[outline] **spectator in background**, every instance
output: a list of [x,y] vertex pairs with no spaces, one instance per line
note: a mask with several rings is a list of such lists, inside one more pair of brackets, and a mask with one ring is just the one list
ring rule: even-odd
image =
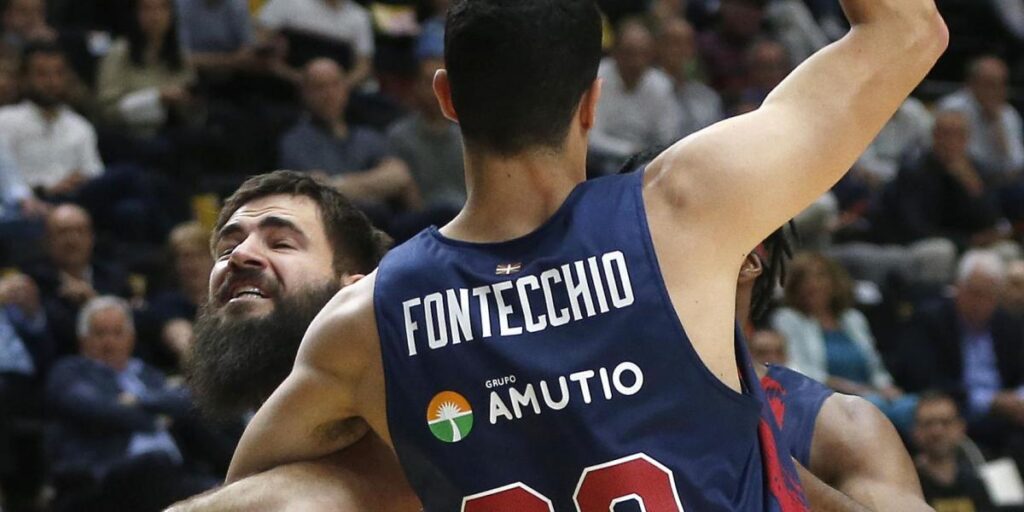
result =
[[761,367],[769,365],[786,366],[788,362],[788,356],[786,348],[786,341],[780,333],[770,329],[758,329],[753,332],[748,341],[748,348],[756,369],[761,372]]
[[1008,102],[1008,69],[1004,61],[995,56],[984,56],[971,61],[967,73],[967,84],[965,88],[941,100],[939,104],[940,110],[955,110],[966,114],[969,130],[969,141],[968,150],[983,177],[997,182],[1024,169],[1024,133],[1020,114]]
[[258,22],[262,28],[277,32],[292,31],[320,37],[337,44],[345,45],[351,53],[351,62],[338,62],[345,65],[351,87],[358,88],[373,75],[373,59],[375,50],[373,28],[369,12],[363,7],[353,0],[271,0],[259,11]]
[[446,14],[450,6],[451,0],[429,0],[427,3],[429,7],[429,14],[421,24],[421,32],[417,39],[415,52],[417,60],[422,60],[426,58],[443,58]]
[[590,135],[590,148],[602,172],[613,172],[630,156],[654,147],[663,147],[675,142],[680,123],[673,92],[672,80],[664,73],[653,67],[655,54],[653,37],[647,27],[640,21],[628,19],[619,26],[612,56],[603,60],[600,65],[598,75],[604,82],[594,127]]
[[[195,478],[184,471],[182,453],[168,429],[176,419],[185,417],[191,407],[187,391],[167,380],[163,374],[131,356],[136,340],[130,309],[124,299],[102,295],[89,300],[83,307],[77,322],[80,354],[62,359],[52,370],[47,385],[47,401],[55,418],[57,431],[51,439],[54,474],[88,474],[103,490],[96,506],[108,510],[158,510],[177,500],[211,487],[212,481]],[[131,486],[115,485],[131,481]]]
[[49,258],[47,262],[33,266],[26,271],[39,286],[48,323],[59,355],[73,353],[75,345],[75,322],[80,308],[90,299],[100,294],[113,294],[128,298],[130,290],[124,273],[118,267],[93,260],[93,253],[95,237],[90,215],[78,205],[64,204],[53,209],[46,221],[46,241]]
[[909,97],[900,107],[856,164],[852,173],[856,179],[872,190],[877,190],[894,179],[904,162],[919,158],[921,153],[930,146],[934,122],[934,118],[925,105],[918,99]]
[[338,64],[329,59],[316,59],[308,64],[304,71],[302,90],[307,113],[303,119],[282,137],[280,144],[280,167],[293,170],[312,172],[326,176],[333,185],[357,203],[381,205],[394,199],[407,209],[419,207],[419,197],[412,177],[406,164],[391,154],[383,137],[370,129],[346,123],[344,115],[349,96],[349,84],[347,77]]
[[945,300],[921,309],[906,334],[907,361],[913,361],[913,367],[908,369],[908,381],[919,389],[938,389],[962,399],[972,438],[988,447],[999,448],[1010,439],[1009,435],[1024,426],[1024,326],[999,307],[999,301],[1006,282],[1006,267],[999,255],[991,251],[973,250],[964,255],[959,265],[955,298]]
[[57,38],[57,31],[48,25],[46,18],[46,5],[44,0],[8,0],[5,4],[2,14],[3,37],[2,42],[3,52],[10,57],[17,57],[28,43],[41,41],[54,42]]
[[748,74],[746,84],[741,95],[740,102],[736,109],[738,113],[746,113],[759,107],[768,95],[791,71],[791,65],[785,46],[778,42],[770,39],[761,39],[754,43],[747,53],[745,63]]
[[[48,325],[41,299],[39,288],[29,276],[19,272],[13,272],[0,278],[0,314],[14,331],[13,335],[21,341],[31,359],[33,371],[30,375],[36,378],[45,376],[55,356],[54,346],[47,330]],[[6,361],[14,362],[20,367],[25,367],[15,358]]]
[[1007,272],[1007,280],[1002,303],[1003,308],[1012,314],[1016,316],[1019,320],[1024,321],[1024,260],[1015,260],[1008,265]]
[[444,209],[451,212],[453,217],[465,203],[466,195],[462,148],[462,137],[457,125],[445,118],[433,93],[432,83],[435,73],[444,66],[443,60],[435,58],[422,60],[419,64],[419,71],[413,90],[413,113],[392,126],[388,134],[388,142],[397,157],[406,162],[422,194],[423,201],[428,207]]
[[160,344],[149,348],[150,362],[170,373],[178,373],[186,361],[191,349],[193,337],[193,325],[199,305],[205,302],[208,291],[208,276],[213,266],[209,245],[210,235],[198,222],[188,222],[179,225],[172,230],[168,238],[169,251],[173,262],[173,273],[175,286],[154,295],[149,301],[145,317],[150,325],[142,327],[152,332],[152,338],[160,340]]
[[977,165],[968,151],[969,126],[966,114],[956,111],[939,112],[934,125],[932,150],[918,161],[903,169],[884,200],[887,217],[878,223],[880,229],[897,228],[896,240],[906,243],[934,237],[941,237],[953,240],[959,247],[982,246],[997,242],[1000,236],[996,229],[997,222],[1000,216],[997,195],[987,186]]
[[699,38],[700,55],[704,58],[705,68],[708,72],[711,85],[722,95],[728,107],[735,106],[747,84],[746,59],[751,47],[762,34],[762,28],[767,0],[721,0],[718,15],[718,22],[714,28],[702,34]]
[[35,190],[41,199],[58,199],[75,197],[89,181],[96,179],[103,173],[103,164],[99,157],[95,130],[88,121],[68,107],[65,101],[69,83],[69,72],[65,58],[58,47],[48,44],[27,46],[22,63],[22,77],[26,99],[19,104],[0,108],[0,137],[10,151],[14,163],[21,175],[21,181]]
[[25,183],[20,171],[12,160],[6,143],[0,141],[0,221],[12,221],[22,219],[35,219],[44,216],[49,211],[50,205],[37,198],[31,188]]
[[116,41],[100,64],[97,88],[97,95],[106,120],[109,124],[137,137],[150,138],[170,122],[187,123],[195,120],[196,101],[189,89],[195,78],[179,39],[172,0],[137,0],[135,22],[127,37]]
[[960,457],[960,445],[966,441],[966,424],[959,412],[956,402],[949,395],[934,392],[921,395],[915,414],[913,439],[918,451],[915,461],[925,498],[929,505],[940,511],[953,510],[983,512],[993,512],[997,509],[992,504],[983,483],[972,466]]
[[875,342],[866,318],[854,306],[852,284],[846,272],[837,263],[818,253],[803,253],[794,258],[785,286],[786,307],[777,311],[772,318],[772,325],[786,340],[792,368],[840,392],[863,397],[877,406],[901,429],[909,428],[916,400],[895,386],[876,349]]
[[208,71],[216,73],[229,73],[245,67],[251,62],[254,39],[248,6],[244,0],[176,0],[178,26],[181,45],[189,52],[192,65],[199,71]]
[[657,57],[658,65],[672,80],[675,99],[679,109],[679,126],[674,138],[681,139],[722,119],[723,115],[721,99],[715,91],[697,79],[696,75],[699,64],[696,43],[696,33],[693,28],[685,19],[674,17],[664,20],[660,25],[657,40],[658,53]]

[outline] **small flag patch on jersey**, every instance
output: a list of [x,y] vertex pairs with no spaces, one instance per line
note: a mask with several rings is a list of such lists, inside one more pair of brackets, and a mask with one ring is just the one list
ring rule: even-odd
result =
[[445,391],[436,395],[431,401],[427,409],[427,425],[434,436],[445,443],[456,443],[464,439],[471,432],[473,425],[473,413],[469,402],[460,394],[450,391]]
[[522,269],[522,263],[509,263],[511,264],[499,265],[496,268],[496,275],[511,275],[520,272]]

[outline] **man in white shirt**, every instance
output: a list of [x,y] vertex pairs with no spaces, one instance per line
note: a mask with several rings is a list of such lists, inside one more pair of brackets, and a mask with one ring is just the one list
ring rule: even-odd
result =
[[680,122],[671,79],[663,72],[653,67],[654,57],[654,40],[649,30],[640,21],[626,20],[619,28],[612,57],[601,62],[597,75],[603,80],[602,95],[590,141],[592,155],[603,173],[612,171],[631,155],[649,149],[667,146],[675,141],[679,130]]
[[359,4],[351,0],[270,0],[261,10],[258,15],[258,21],[261,28],[273,31],[279,31],[288,29],[302,32],[336,41],[347,45],[351,48],[353,59],[351,67],[347,70],[350,82],[354,85],[362,84],[372,74],[372,65],[375,48],[372,23],[369,12]]
[[658,64],[673,81],[674,96],[680,109],[678,137],[680,139],[723,119],[723,108],[721,98],[713,89],[696,79],[693,75],[698,64],[696,34],[692,26],[685,19],[677,17],[664,21],[658,33]]
[[28,47],[23,57],[22,72],[27,99],[18,104],[0,108],[0,138],[10,150],[10,156],[20,173],[23,182],[44,197],[67,197],[75,194],[89,181],[103,174],[103,164],[98,154],[96,133],[91,124],[64,103],[69,81],[69,70],[64,56],[56,46],[41,44]]

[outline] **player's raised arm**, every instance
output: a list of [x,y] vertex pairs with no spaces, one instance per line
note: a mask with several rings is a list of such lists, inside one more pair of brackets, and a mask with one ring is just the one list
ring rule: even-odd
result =
[[803,62],[765,101],[762,107],[754,112],[719,123],[674,145],[648,166],[646,197],[658,203],[671,205],[685,219],[700,218],[700,231],[713,235],[718,243],[741,254],[812,202],[841,178],[936,61],[948,43],[948,33],[933,0],[840,0],[853,27],[848,35]]
[[285,464],[316,459],[346,448],[361,439],[370,430],[357,405],[361,401],[359,395],[377,340],[372,304],[373,277],[369,277],[342,290],[324,309],[312,323],[303,340],[292,372],[261,408],[247,427],[236,450],[227,475],[227,483]]

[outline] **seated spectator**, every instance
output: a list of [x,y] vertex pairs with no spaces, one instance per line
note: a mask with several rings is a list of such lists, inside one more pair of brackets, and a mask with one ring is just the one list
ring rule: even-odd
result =
[[93,255],[95,235],[89,214],[83,208],[65,203],[53,209],[46,221],[46,241],[48,256],[47,262],[31,266],[27,271],[39,287],[46,316],[59,355],[73,353],[75,345],[75,322],[81,307],[90,299],[100,294],[113,294],[125,297],[131,296],[125,274],[115,266],[95,261]]
[[602,95],[589,142],[591,152],[602,172],[613,172],[630,156],[654,147],[663,147],[675,142],[680,123],[674,98],[672,82],[665,73],[653,67],[655,54],[653,37],[644,24],[635,20],[626,20],[619,27],[612,56],[602,61],[598,73],[603,82]]
[[787,366],[788,362],[788,355],[786,349],[786,342],[782,335],[774,330],[766,329],[756,329],[749,338],[747,345],[756,370],[761,374],[766,365]]
[[355,201],[364,205],[379,205],[394,200],[406,208],[418,207],[419,199],[415,184],[406,164],[391,154],[383,137],[370,129],[346,123],[344,115],[349,96],[349,84],[343,71],[333,60],[317,58],[305,67],[302,88],[307,112],[304,118],[281,138],[280,145],[280,167],[293,170],[312,172],[325,175],[339,190]]
[[910,96],[900,107],[855,165],[853,173],[859,181],[867,185],[869,189],[876,190],[895,179],[897,172],[904,162],[919,157],[921,152],[930,146],[934,120],[933,116],[920,100]]
[[772,318],[772,325],[786,340],[792,368],[840,392],[863,397],[877,406],[901,429],[909,428],[916,399],[895,386],[876,349],[875,342],[866,318],[854,306],[851,281],[845,271],[835,262],[817,253],[803,253],[794,258],[785,286],[786,307],[777,311]]
[[182,46],[189,52],[191,63],[200,71],[223,72],[233,72],[249,63],[252,56],[254,37],[248,7],[244,0],[176,0],[179,36]]
[[189,89],[195,78],[180,42],[172,0],[138,0],[135,22],[127,36],[116,41],[101,62],[97,86],[97,95],[107,123],[138,137],[149,138],[170,123],[187,124],[196,120],[196,100]]
[[[371,77],[373,72],[374,42],[373,28],[369,12],[358,3],[352,0],[271,0],[259,11],[258,22],[262,28],[277,32],[290,31],[309,36],[314,36],[347,47],[350,55],[346,58],[336,59],[340,64],[345,66],[351,87],[358,88]],[[308,56],[290,55],[290,61],[294,65],[305,65],[311,58],[328,56],[312,54]],[[290,53],[295,53],[299,51],[293,43]]]
[[986,184],[974,160],[968,152],[968,122],[964,114],[956,111],[946,111],[938,113],[933,132],[933,148],[923,158],[903,169],[884,199],[885,218],[875,224],[881,229],[893,229],[897,232],[895,240],[906,243],[934,237],[943,237],[954,241],[959,247],[982,246],[997,242],[1001,236],[995,228],[1000,215],[996,195]]
[[0,108],[0,136],[10,150],[12,159],[24,183],[36,191],[40,199],[64,199],[73,197],[82,190],[83,186],[103,173],[103,164],[98,154],[96,134],[91,124],[66,105],[66,99],[69,83],[69,72],[64,56],[56,46],[41,44],[27,47],[22,62],[22,75],[26,99],[20,104]]
[[746,56],[745,64],[748,73],[746,83],[741,94],[740,103],[736,109],[736,113],[745,113],[759,107],[771,92],[791,71],[790,60],[785,47],[780,43],[770,39],[761,39],[754,43],[750,48]]
[[921,396],[915,412],[913,438],[918,451],[915,461],[926,501],[937,510],[958,510],[982,512],[993,512],[997,509],[992,504],[985,486],[972,466],[960,456],[960,445],[966,441],[966,424],[959,412],[956,402],[948,395],[932,392]]
[[696,78],[698,63],[696,43],[696,34],[693,28],[686,20],[677,17],[665,20],[660,26],[657,39],[658,55],[658,65],[672,79],[675,99],[679,109],[679,126],[674,138],[681,139],[722,119],[723,115],[721,99],[715,91]]
[[765,15],[767,23],[773,28],[773,37],[782,44],[789,59],[785,66],[788,70],[805,60],[830,42],[825,32],[816,21],[810,10],[803,0],[775,0],[768,3]]
[[968,152],[977,165],[982,177],[993,180],[1000,180],[1009,175],[1024,170],[1024,133],[1020,114],[1008,102],[1008,68],[1003,60],[993,56],[984,56],[976,59],[970,63],[967,73],[967,84],[965,88],[941,100],[938,107],[942,110],[955,110],[966,114],[969,131]]
[[178,371],[190,352],[193,338],[193,325],[199,305],[206,301],[208,293],[208,277],[214,265],[209,246],[210,233],[195,222],[190,222],[179,225],[171,231],[168,239],[173,262],[176,287],[162,292],[153,297],[149,304],[149,310],[157,326],[157,335],[162,343],[153,349],[152,362],[169,371]]
[[18,57],[27,43],[42,41],[54,42],[57,38],[57,31],[46,22],[46,5],[45,0],[8,0],[5,4],[1,14],[3,35],[2,43],[3,53],[10,57]]
[[430,0],[428,3],[429,13],[421,24],[421,32],[416,41],[415,56],[418,61],[428,58],[443,58],[444,48],[444,38],[446,18],[446,14],[450,6],[451,0]]
[[445,118],[434,95],[432,86],[434,74],[445,65],[441,59],[427,59],[420,62],[420,67],[413,91],[414,112],[394,125],[388,132],[388,143],[397,156],[407,164],[422,194],[423,201],[428,207],[441,208],[457,213],[466,201],[466,195],[461,133],[457,125]]
[[[213,482],[190,475],[183,468],[182,453],[168,429],[176,419],[186,417],[191,406],[187,391],[167,380],[163,374],[131,356],[136,340],[129,307],[123,299],[102,295],[89,300],[82,309],[77,324],[80,352],[57,363],[49,376],[46,392],[57,430],[50,440],[54,475],[87,475],[104,490],[99,498],[106,510],[157,510],[192,494],[209,488]],[[132,482],[133,486],[117,487],[114,483]]]
[[1002,304],[1003,308],[1008,312],[1014,315],[1019,319],[1024,321],[1024,260],[1017,260],[1010,263],[1007,270],[1007,279]]
[[45,216],[51,206],[36,197],[31,188],[25,183],[20,171],[16,166],[5,143],[0,142],[0,222],[7,222],[24,219],[35,219]]
[[14,334],[22,343],[31,358],[33,370],[31,374],[34,378],[40,378],[45,376],[56,354],[54,344],[48,330],[48,324],[38,286],[28,275],[17,272],[13,272],[0,279],[0,313],[14,330]]
[[747,74],[745,62],[751,46],[763,35],[762,26],[764,22],[767,0],[722,0],[719,7],[717,24],[698,38],[701,57],[708,73],[710,83],[722,96],[728,108],[736,106],[747,83]]
[[938,389],[962,400],[971,435],[978,443],[998,450],[1011,440],[1010,434],[1024,426],[1024,325],[997,306],[1006,281],[1006,267],[1001,258],[992,251],[972,250],[963,257],[959,265],[955,296],[920,309],[906,333],[907,360],[913,362],[908,371],[908,385],[920,389]]

